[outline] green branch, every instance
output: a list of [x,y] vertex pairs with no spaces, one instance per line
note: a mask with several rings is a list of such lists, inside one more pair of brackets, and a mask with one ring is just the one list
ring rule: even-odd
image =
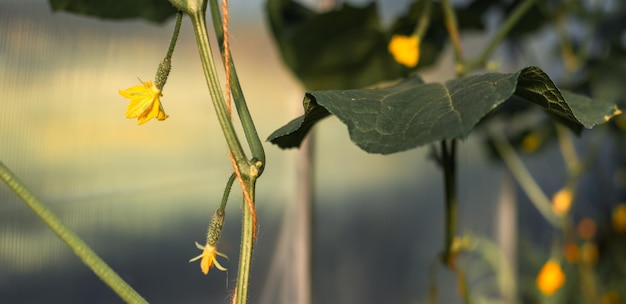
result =
[[148,302],[129,285],[112,269],[81,239],[77,235],[61,222],[61,220],[57,217],[1,162],[0,163],[0,177],[23,201],[56,235],[60,237],[88,267],[122,299],[128,303],[146,303]]
[[535,206],[545,219],[555,227],[562,229],[565,224],[564,220],[558,216],[552,211],[551,202],[532,177],[515,151],[501,132],[493,128],[489,130],[489,135],[493,140],[494,146],[513,176]]
[[251,165],[248,161],[244,153],[234,128],[226,107],[226,103],[221,91],[215,66],[211,52],[211,48],[205,21],[206,5],[200,9],[189,13],[195,33],[197,44],[206,80],[214,107],[225,138],[230,151],[234,158],[238,168],[242,174],[247,174],[248,170],[241,170],[244,168],[248,169]]
[[[240,251],[236,289],[236,303],[241,304],[247,303],[248,292],[250,272],[252,261],[252,256],[254,244],[255,232],[255,224],[252,212],[244,198],[242,207],[243,211],[242,224],[242,235],[240,247]],[[245,187],[253,200],[255,196],[255,184],[256,178],[254,178],[245,181]]]
[[[248,110],[236,76],[231,76],[231,85],[237,108],[245,134],[254,157],[248,161],[243,151],[237,135],[233,127],[232,120],[228,112],[225,99],[221,92],[207,31],[205,18],[207,4],[206,0],[187,1],[177,0],[169,0],[172,4],[190,16],[194,30],[206,80],[217,115],[232,157],[235,163],[233,164],[236,176],[240,183],[244,196],[244,201],[242,221],[242,233],[236,292],[236,303],[247,303],[248,288],[254,241],[256,230],[256,219],[254,211],[255,185],[257,179],[263,170],[265,158],[264,152]],[[235,75],[234,67],[231,60],[231,75]],[[221,31],[221,26],[216,26],[216,32]]]
[[494,36],[478,58],[468,63],[466,67],[468,71],[472,70],[472,69],[485,66],[488,60],[493,53],[500,44],[502,40],[506,38],[509,33],[519,21],[528,11],[531,7],[535,4],[536,0],[526,0],[518,5],[513,12],[509,15],[507,19]]
[[445,26],[448,31],[453,47],[455,54],[455,68],[457,76],[463,76],[467,73],[467,69],[465,68],[464,63],[465,62],[463,52],[458,25],[457,17],[453,7],[449,0],[442,0],[441,4],[445,18],[444,19]]
[[431,6],[432,8],[432,0],[426,0],[424,4],[424,7],[421,16],[420,16],[415,28],[414,33],[418,38],[419,36],[420,41],[422,41],[430,24],[431,10],[432,12]]
[[[230,77],[231,89],[234,101],[242,126],[245,135],[251,151],[252,157],[258,159],[262,164],[259,174],[262,173],[262,170],[265,163],[265,154],[263,146],[257,132],[246,102],[237,74],[232,56],[230,56],[229,62],[231,72]],[[224,36],[223,25],[218,5],[217,0],[211,0],[210,3],[213,25],[222,56],[222,62],[225,63],[225,59],[224,57],[225,51],[223,46]]]

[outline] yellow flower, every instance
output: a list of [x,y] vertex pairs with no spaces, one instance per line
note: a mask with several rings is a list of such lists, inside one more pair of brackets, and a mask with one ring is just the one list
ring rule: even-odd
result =
[[540,146],[542,141],[542,139],[538,134],[534,133],[529,133],[528,135],[524,136],[521,142],[521,148],[524,152],[529,153],[535,152]]
[[626,233],[626,203],[622,203],[615,207],[612,213],[612,226],[614,231],[618,233]]
[[564,285],[565,281],[565,276],[558,262],[554,259],[550,259],[544,265],[537,276],[536,281],[537,286],[542,293],[549,296],[553,294]]
[[394,35],[388,45],[388,51],[392,54],[394,58],[397,62],[410,68],[415,67],[419,61],[420,49],[419,51],[420,44],[420,40],[418,36],[412,35],[413,36]]
[[124,90],[119,90],[119,94],[126,98],[131,99],[126,112],[126,118],[137,118],[139,125],[143,124],[153,118],[157,118],[159,120],[164,120],[169,117],[165,112],[160,102],[161,90],[154,85],[151,81],[146,81],[139,85],[134,86]]
[[601,300],[600,304],[617,304],[622,303],[620,293],[617,292],[613,290],[609,290],[603,294]]
[[571,206],[573,198],[573,194],[570,188],[567,187],[562,189],[555,194],[552,199],[552,209],[557,215],[562,216],[566,214],[569,210]]
[[217,269],[222,271],[226,271],[226,268],[224,267],[217,261],[216,256],[217,255],[228,258],[226,255],[217,251],[215,246],[209,245],[203,246],[196,242],[196,248],[203,250],[202,254],[196,257],[192,258],[189,262],[193,262],[201,258],[200,266],[202,271],[206,276],[211,268],[214,264]]

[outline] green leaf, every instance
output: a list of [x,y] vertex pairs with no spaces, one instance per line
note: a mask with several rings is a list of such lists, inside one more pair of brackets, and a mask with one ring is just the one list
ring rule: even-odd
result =
[[395,62],[387,49],[389,38],[383,30],[379,20],[375,2],[361,8],[345,3],[340,9],[320,14],[314,12],[290,0],[268,0],[267,6],[270,25],[280,51],[286,64],[308,89],[346,89],[364,87],[381,81],[402,77],[408,70]]
[[568,102],[547,75],[537,67],[528,67],[516,73],[490,73],[451,80],[444,83],[424,83],[420,77],[414,76],[387,87],[366,89],[350,90],[316,91],[307,93],[304,98],[305,114],[274,132],[268,139],[283,148],[297,147],[313,125],[330,113],[338,117],[348,128],[351,140],[364,150],[371,153],[389,154],[436,142],[444,139],[465,138],[484,117],[499,105],[515,95],[540,106],[556,119],[567,124],[577,134],[584,127],[590,128],[607,120],[620,112],[614,105],[594,102],[587,98],[573,93],[565,93]]
[[521,71],[518,81],[518,86],[515,92],[516,95],[534,103],[538,105],[548,112],[554,119],[570,128],[574,133],[579,134],[582,130],[582,124],[578,121],[557,87],[548,76],[540,69],[536,67],[528,67]]
[[272,143],[276,144],[283,148],[290,148],[299,146],[302,141],[312,127],[320,120],[330,115],[330,113],[325,108],[320,106],[311,99],[309,94],[306,94],[303,102],[305,113],[304,115],[293,120],[275,132],[270,136]]
[[590,129],[597,125],[607,122],[613,117],[621,114],[621,110],[614,104],[606,102],[593,101],[588,97],[567,91],[560,91],[566,100],[577,120],[586,128]]
[[48,0],[53,12],[62,11],[106,19],[115,19],[113,20],[138,18],[157,23],[162,23],[170,17],[176,14],[177,10],[166,0],[133,0],[129,1],[111,0],[101,0],[97,1],[89,0]]

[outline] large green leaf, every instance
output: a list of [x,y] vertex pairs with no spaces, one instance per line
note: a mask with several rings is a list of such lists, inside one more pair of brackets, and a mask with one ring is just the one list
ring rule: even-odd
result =
[[128,1],[116,0],[49,0],[52,11],[64,11],[78,14],[106,19],[125,19],[140,18],[157,23],[161,23],[171,16],[175,15],[177,11],[167,0],[132,0]]
[[515,95],[542,107],[553,117],[564,123],[578,134],[583,127],[590,128],[607,120],[620,112],[613,104],[594,102],[585,97],[571,93],[562,94],[546,74],[537,67],[528,67],[516,73],[490,73],[451,80],[444,83],[425,83],[416,75],[388,87],[352,90],[315,91],[306,93],[304,100],[305,114],[274,132],[268,139],[283,148],[297,147],[315,123],[330,114],[337,116],[348,128],[351,139],[364,150],[371,153],[389,154],[417,147],[445,139],[466,138],[479,121],[499,105]]

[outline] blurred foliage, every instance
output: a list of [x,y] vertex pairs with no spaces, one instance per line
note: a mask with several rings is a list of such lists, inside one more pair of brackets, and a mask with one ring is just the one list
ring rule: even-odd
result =
[[97,1],[85,0],[48,0],[52,11],[63,11],[76,14],[114,20],[129,19],[143,19],[155,23],[162,23],[176,14],[177,10],[167,1],[163,0],[132,0],[128,1],[110,0],[101,0]]
[[[269,0],[266,7],[270,27],[286,65],[303,83],[307,89],[315,90],[342,89],[351,89],[365,87],[383,81],[406,77],[411,70],[395,62],[387,50],[388,42],[394,34],[409,35],[414,29],[424,9],[424,1],[417,1],[412,4],[405,14],[399,17],[389,29],[383,28],[375,2],[362,7],[357,7],[346,3],[337,9],[328,12],[318,13],[293,0]],[[430,27],[421,43],[419,68],[427,67],[435,63],[448,39],[439,2],[433,3]],[[464,29],[484,30],[483,15],[490,7],[479,2],[459,10],[459,21]]]
[[361,8],[345,4],[340,9],[324,13],[316,13],[297,3],[289,0],[271,0],[266,3],[270,25],[285,62],[308,89],[344,89],[362,87],[388,79],[395,79],[407,74],[407,70],[393,60],[387,49],[388,36],[381,26],[375,2]]
[[[429,28],[421,42],[420,51],[420,62],[416,69],[421,69],[432,66],[438,59],[442,52],[445,45],[449,38],[444,23],[444,17],[442,13],[440,2],[433,2],[430,17],[431,20]],[[489,7],[484,4],[489,2],[478,1],[466,7],[457,9],[457,14],[459,25],[463,30],[485,30],[485,25],[483,19],[483,15]],[[389,37],[395,34],[410,35],[415,28],[423,12],[425,1],[415,1],[409,8],[406,14],[399,16],[389,30]]]

